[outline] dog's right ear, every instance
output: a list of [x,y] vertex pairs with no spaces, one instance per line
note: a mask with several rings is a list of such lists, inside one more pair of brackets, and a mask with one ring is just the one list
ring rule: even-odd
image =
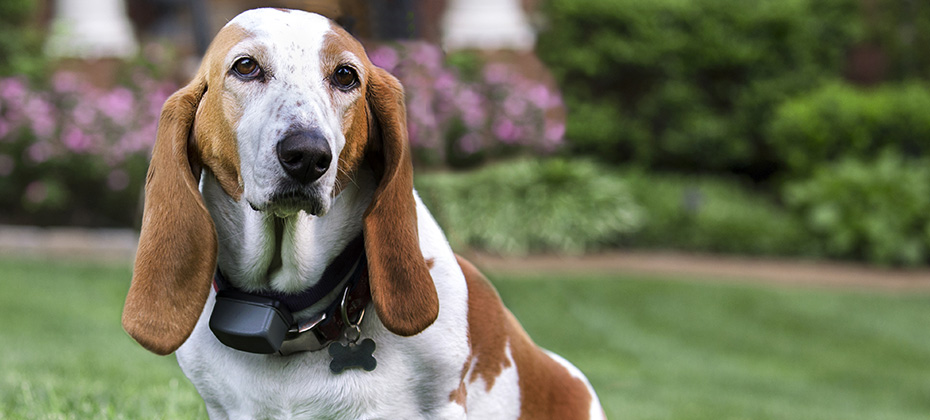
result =
[[215,228],[198,188],[199,170],[202,163],[195,148],[189,145],[194,114],[207,88],[206,77],[201,71],[191,83],[172,95],[166,102],[161,113],[154,147],[145,187],[145,198],[140,238],[131,284],[125,304],[122,319],[123,328],[145,348],[160,355],[172,353],[189,337],[201,313],[210,289],[217,258],[217,242]]
[[383,174],[363,219],[365,246],[368,261],[371,292],[375,310],[384,326],[393,333],[406,337],[418,334],[428,327],[437,319],[439,312],[439,301],[437,292],[419,244],[417,209],[413,188],[412,163],[407,129],[403,87],[397,79],[381,68],[371,67],[367,97],[372,116],[380,134],[380,153],[383,159]]

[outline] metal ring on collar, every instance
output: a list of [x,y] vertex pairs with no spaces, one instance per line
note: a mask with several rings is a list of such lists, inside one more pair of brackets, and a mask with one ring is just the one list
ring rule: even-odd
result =
[[[358,316],[358,319],[354,322],[349,321],[347,311],[347,300],[349,288],[345,288],[340,304],[340,311],[343,322],[348,328],[345,334],[347,340],[352,343],[357,342],[361,335],[361,330],[360,325],[365,314],[365,310],[364,306]],[[349,331],[354,330],[355,334],[354,338],[350,337]]]

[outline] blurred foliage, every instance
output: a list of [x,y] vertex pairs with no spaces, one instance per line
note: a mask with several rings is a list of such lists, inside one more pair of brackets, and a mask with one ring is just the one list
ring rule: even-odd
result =
[[642,227],[626,240],[632,246],[639,247],[756,255],[813,256],[819,254],[817,242],[805,230],[799,218],[776,202],[753,190],[746,183],[709,176],[700,177],[650,173],[638,171],[625,171],[619,175],[629,184],[636,203],[643,209]]
[[590,161],[553,159],[544,161],[522,160],[492,165],[473,172],[420,174],[416,181],[418,192],[455,247],[467,247],[505,254],[524,254],[529,252],[550,251],[577,253],[598,249],[637,229],[644,215],[633,200],[625,182],[618,177],[604,176],[605,170]]
[[891,80],[904,80],[913,78],[930,79],[930,56],[924,52],[925,46],[930,45],[930,2],[919,0],[871,0],[863,3],[865,7],[866,41],[874,45],[880,46],[887,61],[886,69]]
[[764,199],[742,183],[706,176],[697,178],[632,171],[615,172],[587,160],[571,159],[555,159],[537,162],[525,160],[502,163],[473,172],[461,173],[420,173],[417,177],[417,190],[455,247],[479,249],[504,254],[524,254],[528,252],[551,251],[575,253],[611,247],[638,247],[761,255],[812,256],[819,254],[818,241],[806,231],[800,219],[771,199]]
[[48,83],[33,89],[24,77],[0,78],[0,206],[0,223],[21,223],[43,225],[132,226],[138,218],[138,210],[150,151],[154,142],[158,118],[163,102],[176,87],[173,83],[155,80],[141,67],[136,67],[129,83],[108,89],[97,88],[82,80],[79,75],[65,71],[56,72]]
[[370,51],[369,56],[374,64],[390,72],[400,80],[405,88],[409,137],[415,161],[420,166],[473,167],[498,159],[524,155],[549,155],[562,146],[565,127],[564,116],[559,111],[563,105],[560,93],[544,84],[526,77],[505,64],[486,61],[474,53],[458,53],[446,57],[439,46],[419,41],[408,41],[382,45]]
[[680,171],[735,171],[765,178],[774,166],[767,159],[763,124],[781,100],[817,86],[821,79],[842,74],[846,49],[860,37],[859,0],[764,0],[748,2],[731,0],[549,0],[550,29],[540,37],[538,51],[560,80],[569,112],[567,135],[575,152],[594,154],[610,161],[631,163],[652,168],[673,168]]
[[792,177],[809,175],[823,165],[844,157],[865,158],[875,156],[880,150],[893,149],[908,156],[926,156],[930,150],[930,87],[924,83],[911,82],[903,84],[888,84],[872,89],[857,88],[848,84],[832,83],[812,92],[787,101],[778,107],[769,126],[769,136],[772,149],[786,167]]
[[[706,251],[787,255],[818,255],[865,260],[885,264],[916,264],[929,262],[930,176],[925,158],[930,152],[930,56],[920,53],[921,46],[930,43],[930,3],[908,0],[763,0],[751,2],[727,0],[547,0],[548,29],[541,35],[537,50],[558,77],[569,112],[566,135],[569,153],[629,165],[642,171],[623,174],[644,214],[640,230],[623,240],[632,245]],[[871,88],[855,87],[841,80],[845,77],[859,81],[885,82]],[[747,184],[720,181],[735,174],[749,178]],[[713,176],[693,178],[697,172]]]
[[801,213],[808,227],[822,238],[829,255],[837,257],[854,257],[875,263],[915,265],[930,262],[930,163],[926,159],[907,160],[894,150],[886,150],[873,159],[845,158],[836,163],[817,167],[810,179],[794,182],[786,186],[784,193],[786,203]]
[[0,77],[17,74],[26,75],[34,79],[38,79],[47,74],[46,59],[42,53],[43,43],[43,35],[36,25],[35,18],[37,2],[30,0],[2,0],[0,4]]

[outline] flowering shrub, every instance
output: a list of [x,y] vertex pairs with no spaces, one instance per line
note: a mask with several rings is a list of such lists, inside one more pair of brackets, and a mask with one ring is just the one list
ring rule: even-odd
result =
[[0,78],[0,206],[5,209],[0,215],[0,222],[24,222],[46,224],[129,225],[134,219],[150,151],[154,142],[158,117],[163,103],[176,88],[174,84],[155,80],[139,69],[131,78],[131,86],[119,86],[105,90],[93,87],[80,79],[76,74],[62,71],[54,74],[47,88],[31,89],[22,77]]
[[[31,87],[23,77],[0,78],[0,209],[0,223],[27,223],[45,225],[129,226],[136,220],[142,188],[161,107],[177,86],[151,76],[152,70],[142,65],[135,67],[127,82],[107,90],[94,87],[73,73],[62,71],[54,73],[45,87]],[[544,85],[517,74],[500,64],[481,65],[471,78],[463,77],[460,71],[445,62],[440,48],[420,41],[377,47],[370,53],[373,62],[398,76],[406,88],[410,137],[418,164],[462,166],[473,165],[495,157],[532,153],[549,153],[561,146],[565,125],[561,117],[562,97]]]
[[405,87],[410,141],[418,164],[474,165],[493,157],[509,156],[527,152],[546,154],[553,152],[562,144],[565,127],[564,120],[557,111],[562,108],[562,99],[559,93],[538,82],[519,75],[503,64],[491,63],[479,68],[478,74],[470,80],[454,67],[447,64],[439,47],[425,42],[406,42],[376,47],[369,54],[373,63],[397,76]]

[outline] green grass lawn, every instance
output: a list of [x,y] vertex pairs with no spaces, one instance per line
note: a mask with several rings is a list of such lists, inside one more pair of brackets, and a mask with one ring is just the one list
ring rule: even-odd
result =
[[[572,278],[501,276],[490,273],[502,296],[538,343],[565,356],[586,372],[597,390],[610,419],[930,419],[930,294],[895,294],[712,283],[621,274]],[[165,419],[205,418],[201,400],[171,357],[157,357],[141,349],[121,331],[119,316],[130,276],[129,265],[110,266],[5,259],[0,262],[0,419],[90,418]]]

